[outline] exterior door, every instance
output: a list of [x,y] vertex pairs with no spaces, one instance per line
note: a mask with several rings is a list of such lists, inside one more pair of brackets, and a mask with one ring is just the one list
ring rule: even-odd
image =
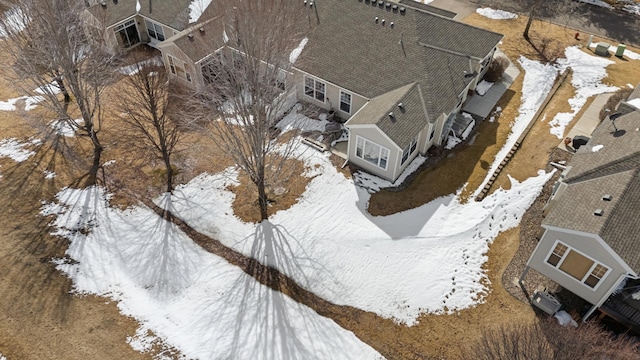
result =
[[115,29],[116,35],[118,39],[119,44],[126,48],[130,47],[140,42],[140,38],[136,24],[134,20],[130,20],[118,26]]

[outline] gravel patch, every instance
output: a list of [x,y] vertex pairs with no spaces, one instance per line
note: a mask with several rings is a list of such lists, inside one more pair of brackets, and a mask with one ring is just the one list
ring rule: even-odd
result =
[[[586,302],[563,288],[559,285],[531,268],[525,278],[523,288],[518,284],[518,280],[522,273],[530,256],[534,251],[543,232],[541,225],[543,218],[543,209],[552,192],[553,186],[560,176],[561,171],[557,171],[545,185],[541,193],[523,217],[520,226],[520,243],[516,253],[503,274],[502,279],[505,289],[518,300],[529,303],[529,298],[537,290],[545,290],[558,298],[565,308],[579,313],[583,312],[585,307],[590,306]],[[557,148],[550,153],[549,162],[569,161],[573,153]],[[550,171],[555,168],[548,163],[546,171]]]

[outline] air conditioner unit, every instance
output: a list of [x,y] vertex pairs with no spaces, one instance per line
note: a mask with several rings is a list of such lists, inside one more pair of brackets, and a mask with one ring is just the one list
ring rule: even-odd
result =
[[533,305],[548,314],[551,315],[555,314],[561,307],[561,303],[552,295],[544,291],[536,291],[533,296],[531,300],[532,305]]

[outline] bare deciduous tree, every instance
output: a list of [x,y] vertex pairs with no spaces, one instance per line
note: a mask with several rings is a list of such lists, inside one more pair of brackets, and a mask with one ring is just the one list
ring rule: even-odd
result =
[[128,77],[126,83],[130,90],[125,98],[120,98],[119,105],[123,112],[121,117],[130,127],[135,138],[133,144],[138,146],[142,153],[151,153],[157,158],[162,161],[165,167],[165,183],[167,192],[173,192],[174,170],[171,163],[171,158],[181,137],[178,125],[169,115],[169,83],[164,67],[156,65],[146,65],[141,61],[132,66],[134,74]]
[[[4,41],[0,42],[0,48],[9,58],[10,71],[3,71],[5,76],[14,76],[12,82],[18,91],[27,96],[40,97],[40,104],[55,114],[58,122],[64,123],[79,135],[88,138],[92,145],[91,164],[85,181],[86,185],[96,184],[103,147],[98,136],[103,118],[102,105],[103,90],[110,83],[115,57],[106,52],[106,48],[101,46],[103,38],[99,36],[91,40],[83,29],[83,13],[85,9],[83,2],[71,0],[52,0],[48,1],[28,0],[15,0],[4,4],[12,9],[12,16],[4,17],[0,24],[0,29],[6,36]],[[74,119],[73,113],[80,113],[80,119]]]
[[565,17],[570,17],[573,13],[574,15],[580,4],[576,1],[570,0],[555,0],[551,1],[547,0],[516,0],[528,13],[529,17],[522,36],[528,41],[530,41],[529,33],[533,20],[543,13],[554,14],[559,14]]
[[284,144],[274,141],[273,125],[292,104],[291,100],[295,98],[295,88],[292,83],[285,87],[285,80],[291,67],[291,52],[302,42],[305,19],[301,2],[293,0],[222,0],[214,3],[219,17],[213,21],[220,27],[213,43],[207,44],[212,54],[203,64],[203,74],[206,83],[190,101],[188,116],[209,135],[217,146],[234,160],[240,170],[246,173],[256,188],[261,219],[267,219],[269,202],[267,189],[275,184],[277,179],[282,177],[285,160],[293,154],[293,141]]

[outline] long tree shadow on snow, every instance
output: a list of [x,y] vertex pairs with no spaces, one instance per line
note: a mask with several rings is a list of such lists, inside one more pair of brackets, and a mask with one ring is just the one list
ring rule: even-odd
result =
[[[332,320],[319,316],[309,307],[291,299],[306,296],[282,276],[278,269],[290,277],[304,280],[303,287],[307,287],[309,279],[305,275],[312,265],[317,272],[318,268],[311,264],[312,259],[300,254],[300,250],[294,248],[298,241],[281,226],[265,221],[256,227],[251,250],[251,257],[260,261],[250,261],[246,270],[246,275],[242,274],[236,281],[228,297],[240,303],[236,315],[231,358],[294,359],[310,359],[339,358],[348,346],[344,334]],[[319,266],[317,262],[312,263]]]
[[[296,278],[308,280],[305,276],[307,271],[324,272],[316,262],[311,262],[297,247],[297,241],[282,227],[266,221],[258,225],[252,236],[244,239],[251,242],[250,256],[244,255],[199,232],[171,213],[165,216],[189,237],[206,250],[226,260],[224,264],[211,267],[208,282],[225,284],[215,288],[216,295],[205,297],[199,307],[202,311],[200,317],[194,321],[193,328],[218,327],[218,337],[220,328],[228,330],[222,338],[212,338],[202,345],[220,358],[263,359],[319,359],[344,357],[344,352],[356,339],[345,338],[345,333],[329,318],[338,313],[347,311],[354,312],[356,317],[364,311],[348,307],[337,306],[306,290],[306,284],[299,284],[288,275],[296,274]],[[163,210],[154,204],[147,204],[159,215]],[[220,355],[221,343],[225,344],[224,353]],[[228,277],[233,277],[229,287]],[[279,267],[283,272],[276,270],[275,266]]]

